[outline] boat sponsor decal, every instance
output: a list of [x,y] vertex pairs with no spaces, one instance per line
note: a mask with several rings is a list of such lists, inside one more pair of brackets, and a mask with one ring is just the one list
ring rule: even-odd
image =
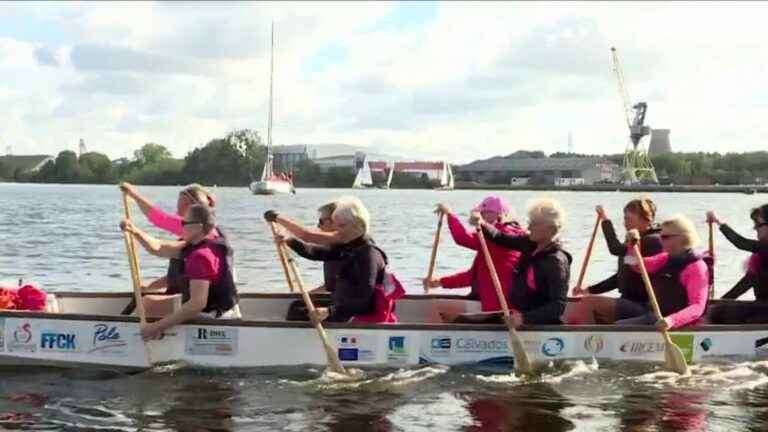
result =
[[116,325],[110,324],[101,323],[93,325],[91,346],[87,353],[106,355],[122,356],[127,355],[127,349],[128,343]]
[[682,352],[686,362],[691,363],[693,359],[694,343],[694,334],[669,334],[672,341]]
[[437,357],[444,356],[449,356],[451,352],[452,342],[451,337],[445,336],[440,336],[431,338],[430,347],[430,354]]
[[583,345],[585,350],[589,353],[594,356],[603,351],[605,347],[605,343],[604,339],[602,335],[591,335],[586,337]]
[[759,338],[755,340],[755,351],[756,355],[759,355],[763,356],[768,355],[768,337],[762,337],[764,338]]
[[473,353],[490,354],[506,353],[509,351],[506,337],[502,338],[491,338],[469,337],[456,338],[455,351],[457,353]]
[[238,350],[238,343],[239,329],[235,327],[216,328],[206,327],[186,327],[185,354],[189,355],[233,356],[237,354]]
[[9,321],[8,328],[11,329],[9,333],[8,347],[7,348],[9,352],[37,352],[37,345],[34,339],[34,332],[31,323],[23,320],[16,320],[14,321]]
[[407,336],[390,336],[388,340],[387,359],[387,363],[394,363],[403,364],[407,362],[409,356],[408,341]]
[[665,344],[663,341],[655,340],[632,340],[622,343],[619,347],[620,353],[640,355],[660,353],[664,352]]
[[702,349],[704,352],[708,352],[712,347],[713,343],[712,344],[712,339],[708,337],[705,337],[699,344],[699,345]]
[[363,335],[344,335],[342,336],[337,336],[336,340],[338,349],[338,356],[341,361],[356,362],[372,362],[376,360],[375,353],[376,342],[375,337]]
[[79,341],[76,333],[70,332],[63,332],[55,330],[44,330],[40,332],[40,352],[79,352]]
[[550,357],[556,357],[562,353],[565,347],[565,344],[562,338],[558,337],[552,337],[547,339],[542,343],[541,347],[541,351],[545,356]]

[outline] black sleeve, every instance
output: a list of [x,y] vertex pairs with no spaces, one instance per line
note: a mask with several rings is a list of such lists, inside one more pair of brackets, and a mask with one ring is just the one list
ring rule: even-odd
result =
[[759,242],[755,240],[751,240],[741,236],[729,226],[726,224],[720,224],[720,230],[725,237],[736,247],[739,249],[752,252],[757,252],[760,246]]
[[343,297],[337,297],[336,303],[330,308],[329,312],[334,315],[347,316],[370,313],[370,309],[379,274],[383,271],[384,265],[383,259],[380,253],[374,248],[370,247],[368,251],[356,255],[350,265],[354,275],[349,281],[355,285],[346,290]]
[[606,219],[601,224],[602,230],[610,253],[615,256],[624,256],[626,253],[626,246],[623,242],[619,241],[612,223],[610,220]]
[[531,250],[536,246],[529,238],[527,234],[519,235],[512,235],[501,232],[494,227],[487,224],[482,224],[482,230],[485,237],[486,238],[493,243],[502,247],[523,252]]
[[300,256],[306,259],[317,261],[323,261],[336,260],[340,258],[340,249],[327,246],[316,245],[308,244],[297,239],[293,238],[286,241],[286,245]]
[[551,324],[560,322],[560,318],[565,309],[567,301],[567,296],[570,273],[570,263],[566,257],[561,254],[555,254],[550,256],[541,263],[541,267],[548,292],[551,301],[542,307],[528,311],[523,313],[523,322],[533,324],[542,323]]
[[725,299],[736,299],[738,298],[752,288],[757,284],[757,279],[755,275],[751,273],[747,273],[726,293],[720,298]]
[[601,294],[618,288],[618,273],[617,273],[604,280],[598,283],[587,288],[587,291],[591,294]]

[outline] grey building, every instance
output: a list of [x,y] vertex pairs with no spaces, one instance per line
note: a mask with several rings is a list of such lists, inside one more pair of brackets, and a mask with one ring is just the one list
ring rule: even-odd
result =
[[651,138],[649,146],[649,154],[653,155],[656,154],[668,153],[672,151],[669,137],[670,133],[670,129],[653,129],[651,134]]
[[288,145],[274,146],[274,161],[275,169],[280,172],[293,172],[296,165],[301,161],[309,159],[311,160],[317,158],[317,151],[311,148],[307,145]]
[[563,185],[593,184],[603,182],[615,182],[619,179],[620,168],[617,164],[607,160],[598,158],[517,158],[495,157],[489,159],[476,161],[459,167],[457,177],[462,180],[467,180],[485,183],[522,185],[520,184]]

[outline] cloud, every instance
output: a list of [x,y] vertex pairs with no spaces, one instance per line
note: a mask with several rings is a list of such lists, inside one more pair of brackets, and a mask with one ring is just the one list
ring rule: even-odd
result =
[[81,44],[73,47],[71,53],[72,64],[78,69],[87,72],[108,72],[121,71],[171,74],[194,73],[202,73],[204,69],[203,65],[193,60],[156,54],[123,46],[103,44]]
[[35,49],[34,54],[36,61],[42,66],[48,66],[59,67],[59,62],[56,52],[52,48],[43,46]]

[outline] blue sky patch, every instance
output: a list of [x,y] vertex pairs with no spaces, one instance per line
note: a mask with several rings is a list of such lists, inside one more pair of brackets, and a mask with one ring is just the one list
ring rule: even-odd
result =
[[438,3],[429,1],[407,1],[403,2],[399,2],[396,8],[388,15],[379,20],[369,31],[390,31],[395,30],[397,31],[410,30],[421,27],[435,18],[437,14]]

